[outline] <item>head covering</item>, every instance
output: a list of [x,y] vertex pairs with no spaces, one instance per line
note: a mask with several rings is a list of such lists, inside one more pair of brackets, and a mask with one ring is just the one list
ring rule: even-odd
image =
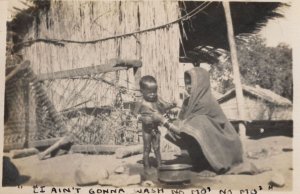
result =
[[191,91],[192,91],[190,96],[185,103],[186,107],[182,110],[181,115],[181,119],[186,119],[196,114],[197,115],[206,115],[210,117],[213,117],[216,121],[220,123],[224,123],[227,122],[227,119],[219,105],[216,100],[212,94],[210,84],[210,80],[209,73],[204,69],[200,67],[196,67],[192,69],[185,72],[185,75],[189,75],[191,79],[191,82],[192,86]]

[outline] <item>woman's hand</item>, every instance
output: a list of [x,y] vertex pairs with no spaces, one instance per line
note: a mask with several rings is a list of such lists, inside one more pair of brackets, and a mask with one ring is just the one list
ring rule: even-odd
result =
[[171,120],[176,120],[178,117],[179,111],[180,113],[180,108],[176,107],[174,108],[173,108],[167,112],[168,118]]

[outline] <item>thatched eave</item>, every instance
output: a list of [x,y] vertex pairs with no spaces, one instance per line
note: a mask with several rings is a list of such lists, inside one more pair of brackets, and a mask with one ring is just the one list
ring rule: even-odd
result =
[[7,36],[8,41],[13,41],[14,44],[21,42],[26,34],[27,34],[29,30],[32,26],[35,18],[36,18],[35,22],[39,22],[38,18],[40,11],[44,11],[48,10],[50,5],[50,1],[48,0],[33,0],[32,5],[28,4],[26,4],[28,8],[27,9],[19,10],[18,8],[14,8],[18,13],[13,17],[11,21],[7,22],[7,29],[9,36]]
[[[208,45],[217,48],[228,50],[229,48],[227,36],[227,30],[224,10],[222,2],[212,2],[207,8],[195,16],[184,22],[183,27],[181,27],[181,32],[187,36],[183,40],[183,45],[181,48],[181,55],[193,50],[200,45]],[[268,20],[283,17],[283,15],[275,11],[277,8],[290,5],[279,2],[231,2],[230,4],[235,35],[248,34],[252,34],[257,32],[267,24]],[[183,14],[192,10],[203,2],[188,1],[181,3],[182,13]]]

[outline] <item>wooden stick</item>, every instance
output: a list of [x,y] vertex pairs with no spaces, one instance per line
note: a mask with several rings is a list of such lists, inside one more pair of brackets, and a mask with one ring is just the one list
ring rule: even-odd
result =
[[143,145],[139,144],[139,145],[126,146],[118,149],[115,152],[116,158],[119,159],[120,159],[134,155],[141,154],[143,151]]
[[20,158],[29,156],[34,155],[39,153],[39,151],[35,148],[29,148],[25,149],[17,150],[13,150],[11,151],[12,157],[13,158]]
[[52,139],[48,139],[33,141],[29,141],[28,143],[28,147],[37,147],[35,148],[42,147],[47,147],[52,145],[56,143],[54,142],[56,142],[62,138],[50,138]]
[[42,74],[38,76],[38,81],[57,79],[62,79],[82,76],[89,75],[104,73],[121,70],[126,70],[130,68],[137,68],[142,66],[142,62],[138,60],[130,60],[112,59],[106,64],[99,65],[80,68],[62,71],[50,73]]
[[5,143],[4,146],[4,150],[2,151],[7,152],[14,149],[20,149],[24,148],[24,142],[20,142],[22,143]]
[[28,147],[29,136],[30,120],[30,111],[29,113],[30,107],[30,95],[29,97],[30,88],[29,84],[26,80],[24,83],[23,81],[23,95],[24,103],[24,107],[25,127],[25,140],[24,147]]
[[67,144],[73,142],[73,139],[71,135],[68,135],[61,138],[61,139],[47,149],[43,152],[39,154],[39,159],[42,160],[46,158],[46,156],[56,150],[62,146]]
[[[237,55],[235,40],[234,36],[233,25],[231,16],[230,5],[228,1],[224,1],[223,4],[226,20],[228,36],[229,44],[230,48],[231,58],[233,69],[233,76],[236,94],[237,104],[238,111],[240,120],[245,120],[246,118],[246,114],[244,102],[243,91],[241,82],[240,73]],[[240,122],[239,127],[239,133],[243,138],[246,137],[246,128],[244,124]]]
[[6,76],[5,80],[6,82],[12,78],[20,71],[28,67],[29,67],[30,62],[26,60],[27,61],[25,61],[22,63],[18,65]]
[[238,110],[239,114],[239,118],[240,120],[244,120],[246,117],[243,94],[241,81],[240,74],[239,66],[238,62],[237,53],[234,35],[233,28],[232,20],[231,18],[231,14],[229,2],[225,1],[223,3],[226,19],[227,26],[228,38],[230,49],[232,63],[233,69],[234,81],[236,93],[237,103]]
[[90,153],[97,154],[101,153],[108,154],[114,154],[116,151],[118,149],[125,146],[115,145],[73,145],[70,151],[74,153]]

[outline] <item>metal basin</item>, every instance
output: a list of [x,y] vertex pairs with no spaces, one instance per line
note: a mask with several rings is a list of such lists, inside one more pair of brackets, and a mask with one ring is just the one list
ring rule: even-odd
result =
[[177,183],[190,182],[191,176],[191,170],[190,172],[191,167],[190,165],[184,164],[174,164],[170,165],[162,165],[158,170],[158,180],[162,182],[169,183]]

